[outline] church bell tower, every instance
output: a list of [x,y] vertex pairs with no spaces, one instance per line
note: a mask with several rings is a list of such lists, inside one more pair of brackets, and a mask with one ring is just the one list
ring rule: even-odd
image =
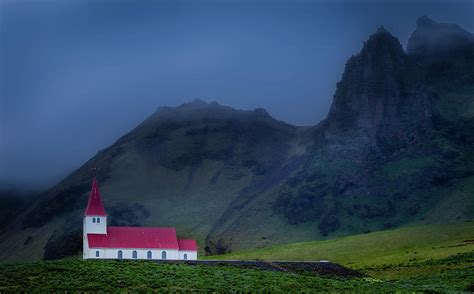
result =
[[102,201],[100,195],[98,184],[94,177],[92,184],[92,188],[90,193],[88,202],[87,207],[84,214],[83,221],[83,251],[85,255],[88,251],[87,234],[107,234],[107,215],[103,206]]

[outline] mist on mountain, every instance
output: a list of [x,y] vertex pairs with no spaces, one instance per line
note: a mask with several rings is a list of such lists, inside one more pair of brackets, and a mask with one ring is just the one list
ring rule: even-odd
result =
[[413,20],[424,13],[442,22],[457,23],[469,31],[473,30],[471,1],[407,1],[403,2],[345,1],[328,2],[322,1],[209,1],[113,1],[48,1],[1,1],[0,6],[0,91],[0,186],[24,189],[49,188],[74,171],[99,150],[109,146],[151,114],[161,105],[176,106],[198,97],[208,102],[214,101],[240,109],[264,108],[277,119],[296,125],[315,125],[325,118],[331,104],[333,93],[348,58],[359,49],[366,38],[382,25],[405,45],[414,27]]

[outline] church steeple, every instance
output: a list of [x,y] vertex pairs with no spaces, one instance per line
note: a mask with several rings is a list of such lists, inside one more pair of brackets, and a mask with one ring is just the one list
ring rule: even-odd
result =
[[96,179],[94,177],[92,184],[92,188],[90,193],[88,202],[87,207],[85,211],[84,216],[107,216],[101,200],[99,189]]
[[88,202],[87,207],[84,214],[83,223],[84,246],[86,246],[87,234],[107,234],[107,215],[103,206],[101,199],[98,185],[96,180],[94,177],[92,184],[92,188],[90,193]]

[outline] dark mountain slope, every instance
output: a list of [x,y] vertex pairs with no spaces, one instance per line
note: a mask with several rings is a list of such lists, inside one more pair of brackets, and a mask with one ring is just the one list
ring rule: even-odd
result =
[[361,52],[348,60],[342,80],[338,83],[333,102],[328,117],[324,123],[325,152],[328,156],[345,157],[352,160],[359,158],[369,152],[378,152],[382,155],[389,155],[399,149],[420,143],[432,126],[432,119],[435,114],[432,104],[434,94],[429,92],[423,84],[422,73],[404,52],[398,40],[381,27],[365,44]]
[[[468,44],[457,42],[451,47],[453,56],[448,57],[450,52],[444,52],[444,57],[430,57],[422,54],[410,55],[405,53],[397,39],[381,28],[365,43],[361,52],[348,60],[342,80],[338,83],[332,106],[327,119],[320,123],[314,131],[315,144],[309,153],[303,166],[280,187],[269,193],[260,195],[261,201],[233,211],[233,216],[217,224],[208,238],[209,245],[216,248],[215,252],[238,249],[256,220],[265,229],[272,222],[272,213],[260,208],[272,206],[274,214],[283,216],[296,229],[302,226],[306,228],[304,238],[348,234],[388,228],[412,222],[424,221],[435,222],[468,220],[474,217],[474,201],[470,195],[474,188],[473,140],[474,130],[471,119],[460,113],[452,113],[452,122],[445,119],[446,109],[460,103],[465,111],[471,112],[474,104],[474,92],[470,80],[474,67],[466,67],[459,60],[473,62],[464,55],[457,55]],[[457,71],[457,75],[434,78],[433,65],[448,60]],[[455,81],[463,91],[463,98],[450,105],[444,98]],[[442,24],[439,29],[441,41],[446,33]],[[435,38],[437,32],[433,31],[430,36]],[[278,229],[270,226],[270,233]]]
[[[420,20],[405,52],[396,38],[382,28],[366,41],[360,53],[350,58],[335,93],[333,103],[327,118],[315,127],[295,127],[271,118],[264,110],[240,111],[228,107],[196,101],[173,108],[161,108],[135,129],[95,156],[63,181],[41,196],[0,232],[0,258],[4,260],[54,258],[77,253],[81,246],[81,218],[93,174],[97,175],[111,224],[176,226],[180,237],[197,238],[202,251],[212,254],[297,241],[318,239],[382,229],[418,222],[458,222],[474,218],[474,82],[472,35],[456,26],[435,23],[425,17]],[[453,40],[448,48],[441,42],[446,39]]]

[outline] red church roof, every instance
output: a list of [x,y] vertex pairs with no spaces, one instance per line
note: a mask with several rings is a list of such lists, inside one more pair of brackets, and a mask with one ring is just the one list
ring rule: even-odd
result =
[[178,240],[179,250],[198,250],[197,245],[195,240],[184,239],[180,239]]
[[107,216],[101,200],[99,189],[96,179],[94,178],[93,180],[91,192],[90,193],[88,202],[87,207],[84,214],[86,216]]
[[107,234],[87,234],[90,249],[91,248],[142,248],[146,249],[150,248],[179,249],[175,228],[167,227],[109,227],[107,229]]

